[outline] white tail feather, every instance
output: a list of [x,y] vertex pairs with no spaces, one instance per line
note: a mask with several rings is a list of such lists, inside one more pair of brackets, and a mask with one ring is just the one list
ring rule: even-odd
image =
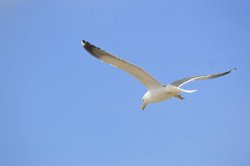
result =
[[182,89],[181,88],[182,92],[191,93],[198,91],[196,90],[186,90]]

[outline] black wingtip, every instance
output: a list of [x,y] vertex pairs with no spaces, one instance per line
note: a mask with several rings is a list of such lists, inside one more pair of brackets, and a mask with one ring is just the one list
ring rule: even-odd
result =
[[84,46],[86,43],[87,45],[87,41],[83,40],[81,40],[81,44]]
[[235,70],[237,70],[237,68],[236,67],[232,69],[228,72],[231,72]]
[[229,74],[230,73],[234,71],[234,70],[238,70],[237,69],[236,67],[232,69],[226,72],[225,71],[223,75]]

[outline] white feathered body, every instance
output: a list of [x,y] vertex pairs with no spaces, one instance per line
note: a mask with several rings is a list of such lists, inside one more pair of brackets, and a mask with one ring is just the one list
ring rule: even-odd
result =
[[142,97],[145,99],[150,103],[159,102],[175,96],[175,95],[181,93],[179,92],[183,92],[183,90],[177,87],[170,85],[166,85],[168,86],[161,87],[156,89],[152,89],[146,92],[144,96]]

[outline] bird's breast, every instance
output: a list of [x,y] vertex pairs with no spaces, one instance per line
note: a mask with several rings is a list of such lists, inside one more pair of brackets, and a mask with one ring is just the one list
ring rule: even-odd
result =
[[164,88],[162,88],[151,90],[149,92],[149,101],[152,102],[159,102],[167,99],[173,97],[173,94],[169,93],[166,88],[162,87]]

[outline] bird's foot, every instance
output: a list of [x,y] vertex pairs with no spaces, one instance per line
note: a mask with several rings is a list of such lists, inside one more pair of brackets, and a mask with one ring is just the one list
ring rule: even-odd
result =
[[184,97],[178,94],[176,94],[175,97],[179,99],[184,100]]

